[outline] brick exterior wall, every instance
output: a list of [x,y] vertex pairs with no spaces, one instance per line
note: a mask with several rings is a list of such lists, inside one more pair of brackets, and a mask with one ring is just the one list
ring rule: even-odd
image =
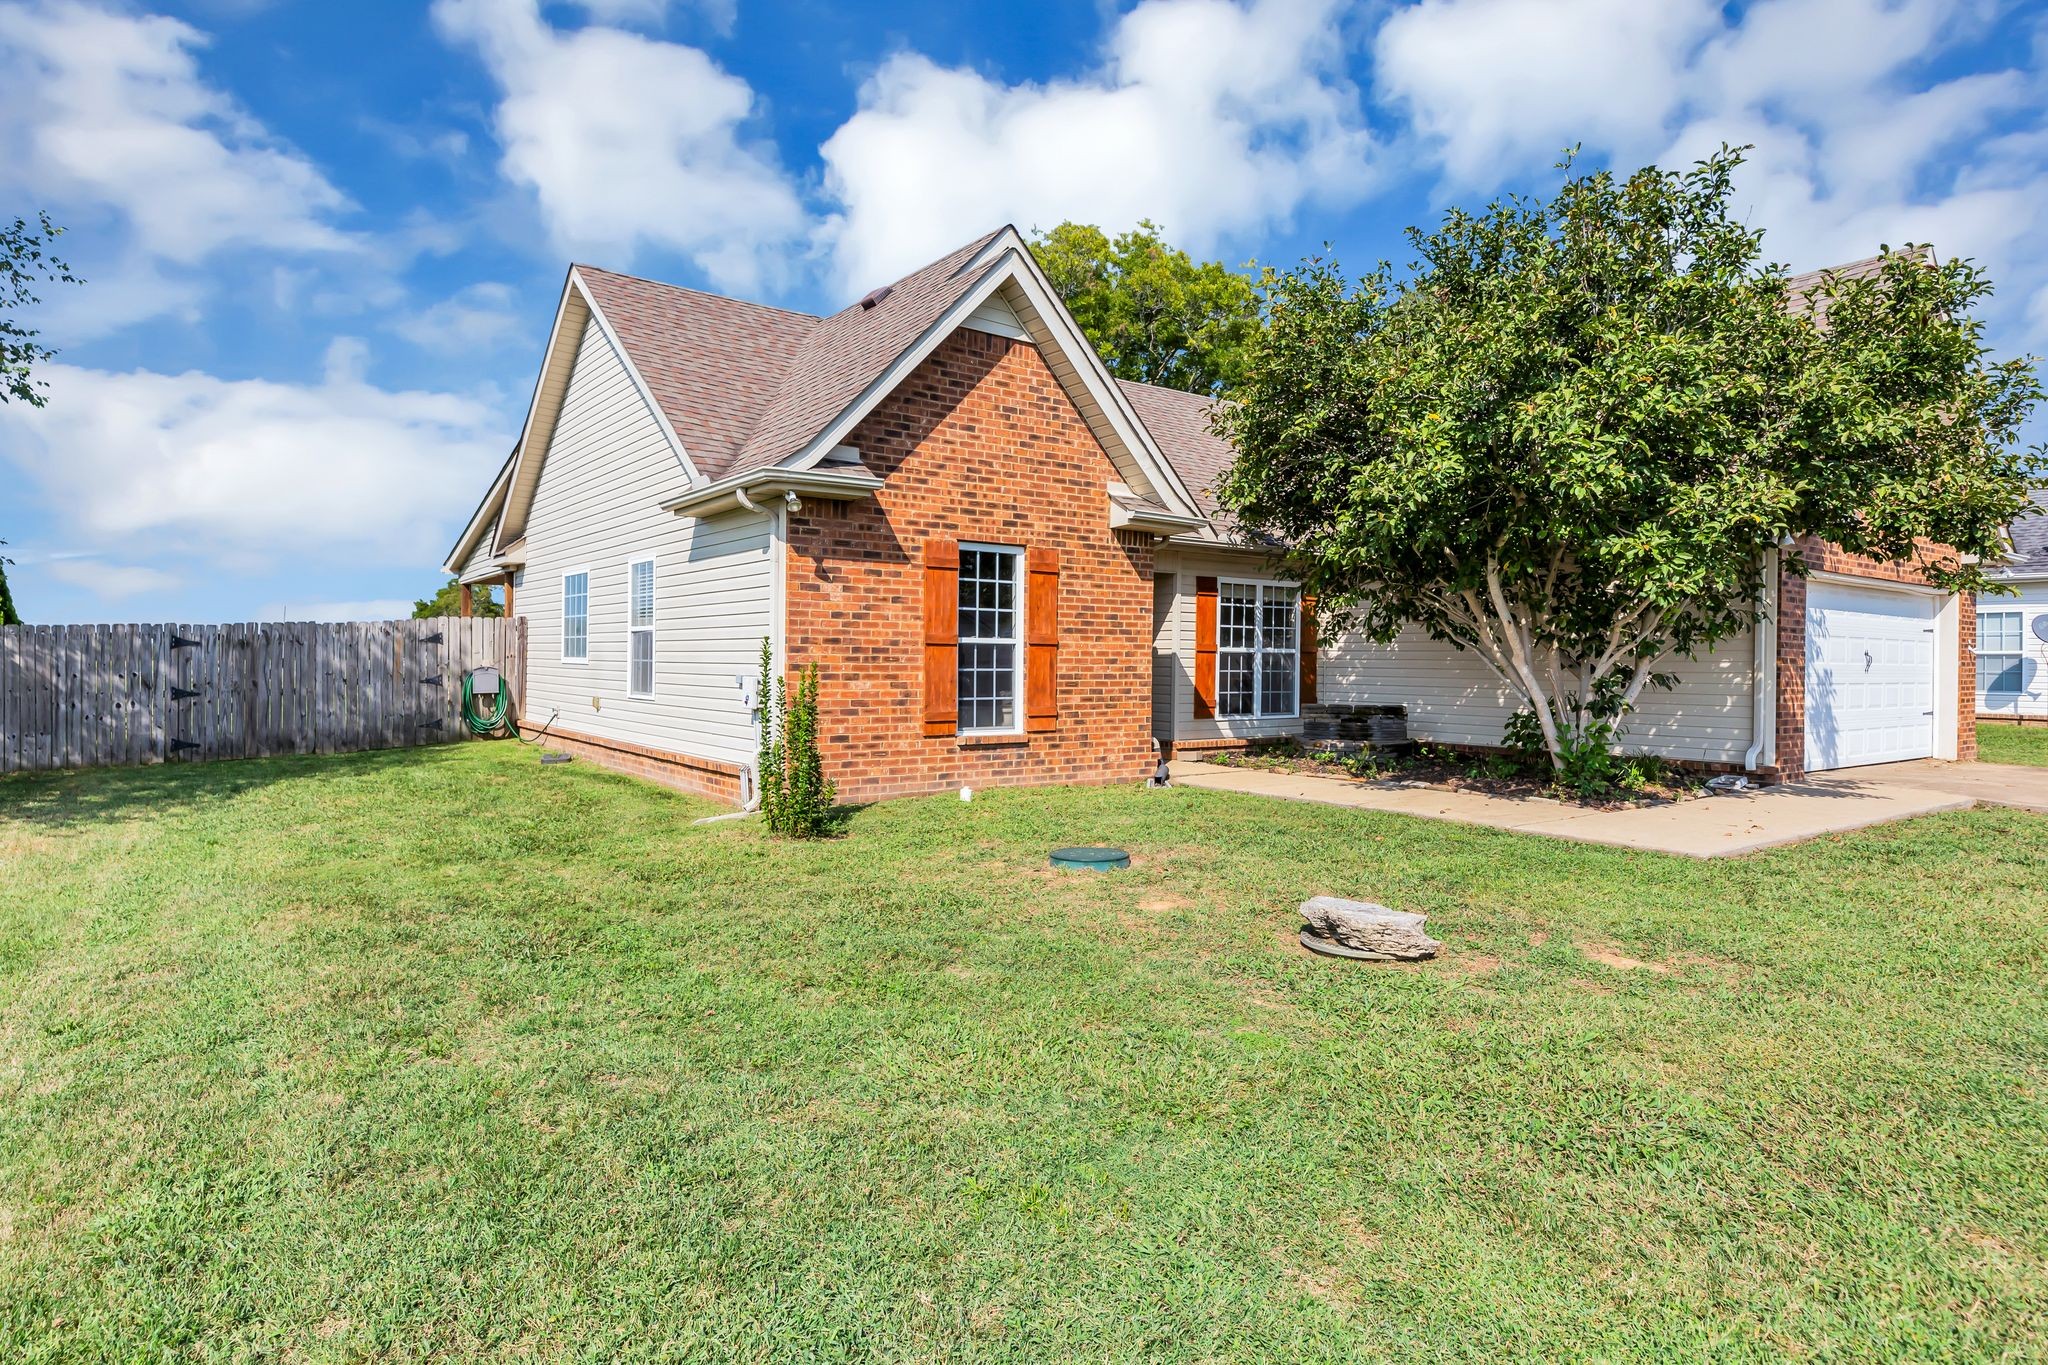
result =
[[[1776,729],[1777,763],[1769,775],[1791,782],[1804,776],[1807,579],[1787,571],[1780,575],[1777,629],[1778,660]],[[1959,600],[1957,759],[1963,762],[1977,757],[1975,665],[1976,623],[1974,598],[1964,594]],[[1885,582],[1926,584],[1926,577],[1917,564],[1889,564],[1849,553],[1829,543],[1806,536],[1795,547],[1809,569]],[[1952,552],[1945,547],[1928,544],[1922,546],[1920,563]]]
[[[1120,476],[1032,344],[964,329],[949,337],[848,439],[885,484],[871,500],[834,508],[811,502],[789,519],[786,639],[791,667],[817,662],[821,669],[820,745],[828,773],[847,802],[995,785],[1137,782],[1150,775],[1152,553],[1149,544],[1111,532],[1106,486]],[[997,737],[923,735],[923,545],[932,538],[1057,549],[1060,557],[1059,721],[1053,731]]]
[[[544,737],[545,746],[606,768],[642,778],[678,790],[738,805],[742,798],[739,766],[722,761],[671,753],[620,740],[578,734],[549,726]],[[542,727],[521,723],[521,734],[530,739],[540,736]]]

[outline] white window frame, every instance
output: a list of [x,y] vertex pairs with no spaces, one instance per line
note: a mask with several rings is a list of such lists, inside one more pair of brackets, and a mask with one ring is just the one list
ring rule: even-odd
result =
[[[560,661],[566,665],[587,666],[590,658],[591,572],[587,566],[564,569],[561,576],[560,619]],[[569,618],[567,587],[568,580],[579,575],[583,577],[583,654],[571,656],[567,651],[568,639],[567,622]]]
[[[956,730],[959,735],[984,736],[1018,735],[1024,732],[1025,693],[1027,660],[1025,643],[1027,639],[1025,550],[1022,546],[992,543],[961,541],[957,548],[962,557],[971,552],[995,552],[1012,556],[1013,629],[1015,633],[1012,639],[974,637],[956,633],[955,679],[956,689]],[[1012,723],[999,727],[970,727],[959,721],[967,699],[959,686],[962,652],[968,644],[1011,644],[1012,700]],[[960,584],[965,581],[964,573],[957,573],[954,608],[956,624],[960,607]]]
[[[1301,621],[1301,592],[1298,583],[1280,580],[1219,577],[1217,605],[1216,704],[1217,719],[1223,721],[1246,721],[1296,719],[1300,714],[1302,626]],[[1291,693],[1288,710],[1270,711],[1264,708],[1263,669],[1267,649],[1264,642],[1263,619],[1266,592],[1270,589],[1286,591],[1292,595],[1294,612],[1293,649],[1274,653],[1291,653],[1294,658]],[[1230,587],[1252,589],[1254,594],[1253,648],[1249,651],[1223,647],[1223,591]],[[1223,710],[1222,662],[1225,654],[1250,656],[1252,709],[1249,713],[1226,715]]]
[[[2025,608],[2016,607],[1989,610],[1979,609],[1977,628],[1978,647],[1976,651],[1979,693],[1984,696],[2015,697],[2025,695],[2024,672],[2026,653]],[[1993,617],[2011,617],[2014,623],[2017,642],[2013,650],[1988,651],[1983,648],[1985,621]],[[2013,668],[2022,674],[2021,685],[2009,691],[1993,692],[1989,681],[1996,673],[1987,674],[1986,660],[2009,660]]]
[[[629,697],[651,697],[655,695],[655,646],[658,615],[658,574],[655,555],[647,554],[634,557],[627,562],[625,615],[627,625],[626,690]],[[634,616],[634,572],[641,563],[649,567],[648,621],[644,626],[637,623]],[[634,688],[634,640],[640,633],[648,636],[648,686],[644,691]]]

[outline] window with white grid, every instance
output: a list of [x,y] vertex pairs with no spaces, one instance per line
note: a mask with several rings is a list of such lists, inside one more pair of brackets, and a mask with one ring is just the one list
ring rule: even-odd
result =
[[1227,718],[1276,718],[1296,715],[1299,671],[1298,596],[1294,588],[1282,585],[1224,581],[1218,587],[1217,714]]
[[1020,636],[1018,573],[1021,552],[1013,548],[961,545],[958,584],[958,728],[962,731],[1007,732],[1017,729],[1017,664]]
[[578,571],[565,574],[563,580],[562,611],[562,658],[566,661],[585,661],[588,657],[588,571]]
[[2024,691],[2022,613],[2018,611],[1980,612],[1977,619],[1978,629],[1977,665],[1981,688],[1985,693],[2016,694]]
[[654,690],[654,637],[655,617],[654,562],[651,558],[633,561],[629,567],[629,694],[639,696],[651,696]]

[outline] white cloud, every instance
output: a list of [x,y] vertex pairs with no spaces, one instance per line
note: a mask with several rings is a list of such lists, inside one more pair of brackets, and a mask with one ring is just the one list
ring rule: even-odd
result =
[[1462,185],[1481,184],[1506,167],[1548,164],[1563,147],[1585,141],[1602,145],[1655,144],[1658,132],[1682,96],[1673,71],[1718,25],[1720,6],[1713,0],[1429,0],[1395,12],[1382,24],[1373,46],[1377,84],[1383,100],[1404,110],[1417,134],[1433,147],[1452,182]]
[[513,307],[514,294],[510,286],[495,282],[484,282],[465,287],[452,296],[394,324],[392,331],[416,345],[426,349],[463,352],[475,352],[499,347],[519,334],[522,320]]
[[533,191],[555,244],[570,251],[628,258],[642,245],[670,249],[688,258],[722,288],[746,289],[773,275],[785,249],[804,231],[804,211],[771,146],[750,141],[743,130],[756,111],[753,90],[697,49],[607,27],[561,32],[542,21],[535,0],[437,0],[433,14],[444,35],[476,48],[503,95],[494,115],[506,178]]
[[204,373],[107,372],[60,364],[48,367],[50,402],[46,409],[0,406],[0,451],[72,535],[93,547],[149,545],[154,560],[176,554],[222,567],[249,571],[281,563],[352,561],[373,558],[431,564],[447,549],[444,543],[511,441],[496,410],[476,398],[446,393],[387,390],[364,382],[361,344],[344,338],[331,349],[325,378],[312,384],[223,379]]
[[22,192],[32,188],[39,202],[58,210],[110,211],[121,219],[138,253],[188,266],[225,247],[240,246],[323,252],[349,248],[354,242],[328,221],[349,202],[309,160],[278,141],[233,100],[201,80],[193,53],[205,44],[205,35],[172,18],[126,14],[70,0],[0,6],[0,153],[0,183]]
[[1936,61],[1950,46],[1981,38],[1999,9],[1985,0],[1764,0],[1737,14],[1702,0],[1640,6],[1628,0],[1427,0],[1388,17],[1374,41],[1380,93],[1410,119],[1409,150],[1440,167],[1450,188],[1492,189],[1531,178],[1562,143],[1583,142],[1590,157],[1624,169],[1648,163],[1680,167],[1726,144],[1755,146],[1737,179],[1736,210],[1765,232],[1765,256],[1805,270],[1871,255],[1883,244],[1930,240],[1943,255],[1976,257],[2005,287],[1986,315],[2018,324],[2022,341],[2042,336],[2040,320],[2028,320],[2028,301],[2048,279],[2048,135],[2040,54],[2009,45],[2010,68],[1936,79]]
[[151,567],[109,563],[95,558],[66,555],[52,556],[42,567],[42,572],[61,582],[90,591],[104,601],[118,601],[149,593],[168,591],[182,586],[184,580],[174,574]]
[[1194,250],[1211,250],[1221,239],[1284,223],[1306,203],[1342,204],[1357,199],[1370,184],[1372,148],[1355,91],[1344,74],[1340,14],[1330,0],[1147,0],[1114,22],[1098,69],[1079,79],[1013,86],[909,52],[890,58],[863,84],[858,111],[822,146],[827,191],[841,206],[822,232],[844,285],[855,288],[889,279],[1006,221],[1046,227],[1068,218],[1122,227],[1149,216]]

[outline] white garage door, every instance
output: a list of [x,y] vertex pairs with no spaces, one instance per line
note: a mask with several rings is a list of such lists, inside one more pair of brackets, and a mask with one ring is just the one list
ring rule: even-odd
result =
[[1810,584],[1806,616],[1806,679],[1805,766],[1810,772],[1933,756],[1935,726],[1935,615],[1939,600],[1928,594],[1816,582]]

